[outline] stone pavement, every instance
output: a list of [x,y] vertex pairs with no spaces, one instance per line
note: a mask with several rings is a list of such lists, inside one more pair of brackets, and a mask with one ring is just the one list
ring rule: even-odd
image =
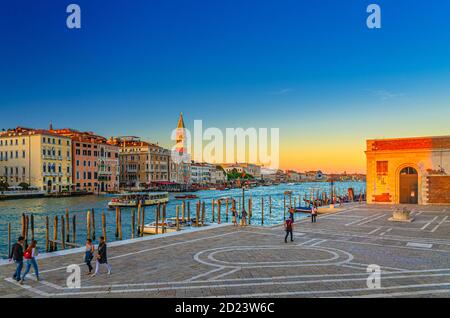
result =
[[[103,271],[99,276],[92,278],[86,275],[86,266],[81,264],[84,256],[80,253],[52,257],[39,260],[43,280],[36,282],[32,275],[22,286],[12,281],[13,265],[0,266],[0,297],[217,297],[450,297],[450,207],[440,206],[412,206],[415,221],[411,223],[395,223],[388,221],[395,206],[381,206],[353,205],[337,213],[319,216],[317,223],[311,224],[309,219],[295,222],[295,242],[284,243],[284,232],[282,226],[236,228],[229,226],[151,239],[109,248],[109,260],[114,269],[110,277]],[[80,264],[82,271],[81,289],[67,289],[66,281],[68,274],[65,268],[71,264]],[[367,282],[369,275],[367,268],[371,263],[381,267],[381,287],[376,289],[368,289]]]

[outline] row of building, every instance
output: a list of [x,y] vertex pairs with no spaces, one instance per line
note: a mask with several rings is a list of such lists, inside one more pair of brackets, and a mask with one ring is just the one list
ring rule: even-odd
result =
[[174,150],[167,149],[157,144],[148,142],[134,136],[105,138],[92,132],[83,132],[72,129],[54,129],[52,123],[48,129],[36,129],[20,127],[0,132],[0,182],[9,187],[30,187],[50,193],[81,191],[94,193],[103,192],[114,192],[120,189],[144,188],[151,189],[176,190],[230,185],[237,180],[228,180],[228,175],[249,176],[256,182],[267,183],[326,181],[328,177],[320,171],[312,171],[301,173],[291,170],[285,171],[279,170],[271,171],[265,170],[259,165],[247,163],[220,164],[200,163],[187,160],[174,162],[173,150],[179,156],[187,154],[185,143],[185,125],[181,114],[178,123]]

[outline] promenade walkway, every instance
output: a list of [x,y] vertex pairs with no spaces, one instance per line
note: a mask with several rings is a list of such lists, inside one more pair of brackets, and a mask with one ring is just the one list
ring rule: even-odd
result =
[[[319,216],[318,223],[312,224],[307,219],[295,223],[295,242],[284,243],[284,232],[282,226],[237,228],[225,226],[110,247],[108,252],[113,271],[110,277],[103,272],[99,276],[92,278],[86,275],[86,268],[82,263],[83,254],[79,253],[46,258],[39,261],[42,279],[39,283],[30,276],[23,287],[12,280],[13,265],[0,266],[0,297],[266,297],[450,297],[450,207],[412,206],[415,221],[411,223],[395,223],[388,221],[394,206],[380,206],[353,205],[337,213]],[[81,289],[66,288],[66,267],[71,264],[80,264],[82,269]],[[381,266],[381,288],[371,290],[367,286],[367,267],[370,263]]]

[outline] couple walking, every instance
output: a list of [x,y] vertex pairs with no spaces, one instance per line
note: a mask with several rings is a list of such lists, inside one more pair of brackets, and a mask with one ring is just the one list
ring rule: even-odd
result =
[[[34,272],[37,280],[40,280],[39,274],[39,270],[36,258],[38,254],[37,245],[37,241],[33,240],[29,246],[25,249],[24,237],[20,236],[17,242],[13,245],[9,258],[10,262],[14,261],[16,265],[16,269],[13,275],[13,279],[14,279],[21,284],[23,284],[27,275],[30,271],[32,266],[34,268]],[[24,274],[22,276],[22,271],[24,263],[24,259],[26,262],[26,266]]]
[[[90,277],[95,277],[99,272],[100,266],[104,265],[107,269],[108,276],[109,274],[110,276],[112,268],[107,259],[107,247],[106,242],[103,236],[99,238],[99,244],[97,250],[97,255],[95,255],[95,247],[91,239],[87,239],[86,243],[85,256],[84,261],[88,267],[89,273],[87,274],[92,276]],[[93,267],[91,263],[94,258],[94,254],[96,257],[96,263],[95,272],[92,274]]]

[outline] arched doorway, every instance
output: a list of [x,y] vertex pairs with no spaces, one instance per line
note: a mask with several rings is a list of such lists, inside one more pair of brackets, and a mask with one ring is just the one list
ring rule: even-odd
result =
[[48,180],[47,185],[47,193],[51,193],[52,191],[52,181],[50,180]]
[[398,203],[405,204],[418,204],[418,175],[417,170],[411,167],[404,167],[400,172],[400,202]]

